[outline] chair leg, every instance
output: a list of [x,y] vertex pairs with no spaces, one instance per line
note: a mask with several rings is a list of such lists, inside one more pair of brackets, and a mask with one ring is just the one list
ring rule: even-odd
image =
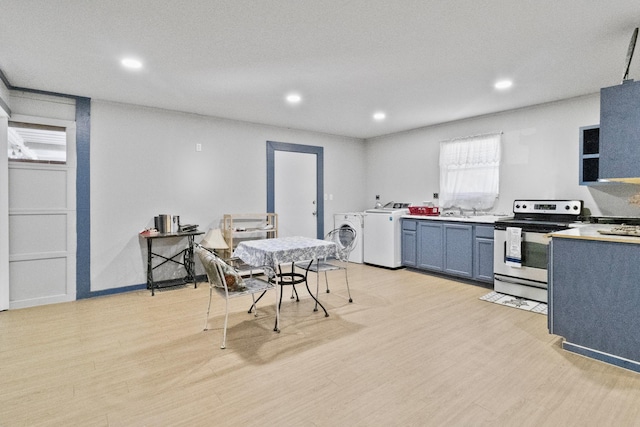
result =
[[[256,304],[257,302],[255,298],[255,294],[253,293],[251,294],[253,302],[252,307],[255,307],[255,312],[254,316],[257,317],[258,317],[257,305]],[[250,309],[249,314],[251,311]],[[264,296],[264,291],[263,294]]]
[[330,288],[329,290],[327,275],[327,271],[324,272],[325,277],[326,291],[326,293],[330,293]]
[[345,279],[348,293],[349,299],[349,303],[352,303],[353,301],[351,296],[350,291],[348,280],[348,275],[346,267],[345,269]]
[[206,331],[208,330],[208,323],[210,311],[211,304],[212,298],[212,294],[213,290],[210,284],[209,300],[208,304],[207,313],[203,330]]
[[229,303],[228,299],[229,298],[225,299],[225,316],[223,332],[223,338],[222,342],[221,349],[225,349],[226,347],[226,337],[228,321],[229,307],[228,308]]
[[276,320],[274,328],[275,333],[276,332],[280,332],[279,328],[280,314],[282,299],[283,294],[284,290],[282,284],[276,282],[276,296],[277,300],[276,313]]
[[[281,308],[282,298],[283,291],[282,286],[281,289],[278,305],[278,310],[282,309]],[[283,285],[279,285],[281,286]]]

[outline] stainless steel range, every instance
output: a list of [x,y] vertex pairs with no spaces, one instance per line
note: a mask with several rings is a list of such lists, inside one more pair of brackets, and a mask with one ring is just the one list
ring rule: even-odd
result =
[[578,219],[582,212],[583,202],[579,200],[515,200],[513,206],[513,219],[500,220],[495,223],[494,234],[494,291],[547,303],[547,278],[549,243],[548,233],[563,230],[571,227]]

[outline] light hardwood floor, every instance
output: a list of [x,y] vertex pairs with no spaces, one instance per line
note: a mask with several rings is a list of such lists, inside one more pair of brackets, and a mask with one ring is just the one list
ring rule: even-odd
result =
[[227,426],[250,425],[275,426],[599,426],[640,425],[640,375],[562,351],[559,337],[548,335],[545,316],[478,300],[490,289],[405,270],[394,271],[350,263],[353,304],[348,304],[341,271],[329,276],[333,292],[320,294],[330,313],[330,318],[312,310],[313,303],[302,287],[299,304],[285,298],[283,305],[281,334],[273,333],[274,311],[272,294],[265,297],[258,319],[246,313],[251,298],[233,299],[226,350],[220,350],[223,302],[216,298],[209,331],[202,331],[208,294],[207,285],[158,292],[155,297],[143,291],[0,313],[0,426]]

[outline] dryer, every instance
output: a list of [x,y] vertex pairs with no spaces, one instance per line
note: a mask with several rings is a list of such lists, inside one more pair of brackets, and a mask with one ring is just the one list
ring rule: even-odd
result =
[[363,263],[364,253],[363,247],[364,227],[364,216],[363,212],[351,212],[347,213],[339,213],[334,215],[334,228],[349,228],[354,230],[356,234],[356,242],[354,248],[349,257],[349,262],[359,263]]

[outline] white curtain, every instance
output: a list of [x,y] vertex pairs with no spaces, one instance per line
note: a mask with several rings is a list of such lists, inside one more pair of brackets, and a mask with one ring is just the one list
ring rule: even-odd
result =
[[501,155],[501,133],[496,133],[456,139],[440,143],[440,208],[458,207],[467,210],[487,210],[493,207],[499,193],[499,170]]

